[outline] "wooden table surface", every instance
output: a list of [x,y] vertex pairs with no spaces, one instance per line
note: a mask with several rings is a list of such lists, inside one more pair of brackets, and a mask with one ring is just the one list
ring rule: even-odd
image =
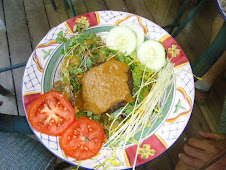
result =
[[[69,9],[64,8],[63,0],[55,0],[58,10],[54,11],[49,0],[0,0],[0,68],[26,61],[38,43],[52,27],[56,26],[71,17],[71,13]],[[226,94],[226,82],[218,78],[210,92],[210,95],[205,105],[200,105],[194,104],[194,106],[191,118],[184,132],[174,145],[158,158],[136,169],[169,169],[173,169],[178,161],[178,154],[183,151],[183,147],[189,138],[198,135],[198,130],[212,131],[216,132],[219,119],[222,109],[224,98]],[[98,0],[72,0],[75,10],[77,15],[93,11],[102,10],[116,10],[130,12],[144,17],[162,26],[170,24],[181,6],[184,0]],[[185,52],[192,64],[202,52],[208,47],[212,32],[212,25],[216,17],[219,13],[214,0],[209,0],[205,6],[177,37],[176,39]],[[0,84],[15,95],[6,97],[0,95],[0,101],[3,101],[3,105],[0,108],[0,113],[24,116],[24,112],[21,99],[21,90],[24,68],[20,68],[12,70],[0,74]],[[182,19],[189,13],[185,11],[185,15]],[[191,4],[189,10],[193,9]]]

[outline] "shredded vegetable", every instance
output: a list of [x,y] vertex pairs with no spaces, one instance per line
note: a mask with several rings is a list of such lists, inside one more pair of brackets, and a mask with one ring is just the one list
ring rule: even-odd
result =
[[[116,155],[117,149],[120,149],[119,154],[123,155],[124,150],[131,144],[139,145],[151,134],[152,128],[155,123],[161,116],[163,108],[172,90],[174,81],[173,65],[168,58],[163,68],[158,72],[153,72],[144,65],[141,64],[137,58],[136,51],[129,55],[116,50],[112,50],[106,46],[104,41],[95,33],[82,33],[76,34],[69,38],[64,36],[64,32],[60,32],[58,35],[57,41],[65,44],[69,41],[68,47],[65,46],[64,50],[62,52],[64,59],[61,69],[62,76],[60,81],[56,82],[53,87],[54,89],[62,92],[69,100],[75,109],[76,117],[88,117],[99,122],[104,129],[108,139],[104,145],[105,149],[111,148],[113,152],[112,156],[107,158],[101,165],[94,167],[95,169],[101,166],[107,168],[110,166],[120,166],[121,162],[116,160]],[[96,115],[89,111],[81,111],[79,108],[79,96],[82,87],[80,82],[83,75],[90,69],[95,66],[108,60],[112,59],[124,62],[129,65],[129,67],[132,72],[134,86],[133,95],[135,100],[134,103],[128,103],[123,107],[110,114],[108,112],[101,115]],[[136,161],[139,147],[137,147],[137,150],[133,168],[135,170]],[[88,26],[83,26],[82,32]],[[76,30],[79,27],[75,27]]]

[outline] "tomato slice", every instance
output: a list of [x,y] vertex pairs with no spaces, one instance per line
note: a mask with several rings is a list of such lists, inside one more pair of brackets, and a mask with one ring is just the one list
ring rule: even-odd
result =
[[60,136],[72,123],[75,119],[75,115],[74,110],[70,103],[67,99],[62,93],[55,91],[50,91],[43,94],[36,99],[32,104],[28,110],[28,119],[32,127],[38,131],[45,134],[53,136]]
[[65,154],[78,160],[83,160],[91,158],[98,154],[105,140],[104,130],[103,129],[101,125],[97,122],[88,118],[80,118],[76,120],[75,120],[73,124],[65,131],[61,137],[60,141],[60,145]]

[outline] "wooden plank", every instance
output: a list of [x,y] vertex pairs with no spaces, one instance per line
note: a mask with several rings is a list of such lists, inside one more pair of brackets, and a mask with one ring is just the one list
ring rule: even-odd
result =
[[[9,49],[11,61],[12,64],[15,64],[27,61],[31,53],[32,52],[31,47],[30,39],[25,15],[24,8],[22,0],[13,0],[9,1],[4,1],[3,6],[5,12],[5,16],[7,31]],[[21,68],[17,69],[14,69],[13,72],[14,85],[15,85],[18,109],[19,113],[19,115],[24,115],[24,111],[23,109],[21,92],[22,86],[22,80],[24,69],[25,68]],[[12,106],[7,106],[10,107]]]
[[131,1],[125,0],[125,2],[130,12],[135,14],[146,18],[154,22],[155,22],[155,21],[148,8],[143,0],[129,0]]
[[[194,19],[200,28],[200,29],[204,35],[208,42],[210,42],[212,30],[212,23],[214,22],[215,18],[219,13],[217,6],[215,1],[207,1],[206,5],[198,12]],[[206,17],[207,16],[209,17]]]
[[[184,51],[190,62],[194,62],[196,59],[194,57],[190,57],[194,55],[193,54],[186,39],[183,35],[184,34],[179,34],[176,38],[177,41],[180,45]],[[179,10],[179,6],[174,6],[174,3],[171,3],[165,2],[168,3],[168,4],[166,8],[167,11],[165,12],[161,12],[167,14],[167,20],[166,18],[164,22],[162,22],[162,26],[164,26],[172,23],[173,21],[173,15],[176,15],[176,13],[172,14],[170,9],[173,8],[173,11],[177,11]],[[159,20],[156,15],[156,10],[158,6],[159,11],[161,8],[157,5],[159,5],[158,2],[160,2],[156,0],[148,1],[150,0],[145,0],[145,5],[146,3],[147,7],[151,13],[154,18],[154,20],[158,23],[159,21],[157,20]]]
[[[72,0],[73,6],[75,10],[76,16],[86,13],[87,13],[87,10],[85,4],[83,0]],[[69,18],[72,18],[72,14],[70,10],[71,9],[67,9],[67,11]]]
[[183,153],[184,152],[183,148],[185,143],[187,143],[188,139],[186,132],[184,131],[178,139],[167,151],[167,152],[169,156],[168,156],[172,163],[173,167],[172,169],[175,168],[175,167],[179,160],[178,155],[179,153]]
[[[191,50],[193,51],[194,55],[192,57],[198,58],[207,48],[209,44],[209,43],[202,32],[197,24],[194,19],[189,23],[188,23],[186,27],[181,31],[181,34],[183,34],[185,38],[186,38]],[[181,20],[184,21],[190,11],[191,10],[187,11],[186,11]]]
[[[161,24],[163,26],[167,25],[172,23],[174,18],[176,14],[175,10],[176,11],[178,11],[180,7],[181,6],[177,6],[173,5],[176,3],[172,3],[168,1],[166,2],[167,6],[165,5],[165,9],[166,10],[161,12],[168,17],[167,18],[161,22],[161,18],[159,18],[157,17],[158,11],[156,14],[157,7],[159,11],[160,9],[161,11],[161,5],[165,3],[157,3],[161,1],[153,0],[151,1],[145,0],[145,2],[148,8],[157,24]],[[186,39],[183,34],[179,34],[176,38],[177,41],[180,45],[184,51],[190,62],[194,62],[196,59],[197,58],[193,57],[194,55]],[[172,11],[174,11],[173,15],[172,12]],[[159,13],[161,13],[160,11]]]
[[[8,39],[7,41],[5,22],[4,15],[3,11],[2,0],[0,0],[0,40],[1,38],[0,45],[0,57],[1,55],[0,62],[0,68],[2,68],[10,65],[10,61],[8,47]],[[3,103],[0,107],[0,113],[10,114],[13,115],[17,115],[18,113],[16,99],[15,95],[8,96],[4,96],[0,95],[0,101],[4,102]],[[0,73],[0,85],[1,85],[12,93],[14,93],[14,87],[13,83],[12,72],[11,71],[7,71],[7,72]]]
[[222,105],[215,92],[214,89],[211,89],[206,103],[202,105],[199,105],[200,108],[203,113],[203,115],[205,118],[212,132],[217,132],[218,123],[221,115],[223,106]]
[[[215,2],[213,1],[208,1],[207,3],[202,10],[199,11],[199,12],[194,19],[195,20],[202,31],[208,43],[213,41],[221,27],[224,21],[222,17],[219,13]],[[200,109],[202,110],[203,114],[207,121],[211,130],[211,131],[216,132],[217,130],[218,124],[222,111],[222,107],[225,95],[226,95],[226,90],[223,85],[226,85],[222,83],[224,82],[219,81],[219,83],[215,83],[215,88],[214,88],[210,90],[210,94],[207,101],[204,105],[200,105]],[[203,16],[209,16],[204,18]],[[218,88],[221,86],[223,88]],[[225,55],[226,53],[222,54]]]
[[175,17],[179,11],[180,8],[183,4],[184,3],[179,1],[181,0],[177,0],[177,2],[175,1],[171,6],[171,8],[169,8],[170,13],[173,18],[175,18]]
[[93,1],[88,0],[84,0],[87,11],[87,12],[91,12],[96,11],[106,10],[107,8],[103,0],[91,0]]
[[191,117],[187,126],[185,130],[187,135],[189,138],[194,137],[199,137],[199,133],[197,133],[201,130],[206,131],[210,131],[209,124],[208,125],[207,121],[203,116],[202,111],[198,105],[196,104],[194,104],[193,111]]
[[47,15],[50,27],[51,28],[52,28],[60,24],[68,19],[69,19],[69,17],[67,13],[67,9],[66,11],[63,1],[64,0],[55,0],[56,6],[57,6],[57,10],[55,11],[52,6],[49,0],[48,1],[44,1],[45,8]]
[[142,166],[136,167],[136,170],[146,170],[145,166],[144,165]]
[[172,24],[172,20],[170,20],[168,16],[170,15],[169,10],[169,9],[173,3],[172,4],[173,0],[169,0],[167,1],[163,0],[159,0],[158,3],[157,7],[155,11],[155,20],[157,24],[161,26],[170,24],[171,22]]
[[[29,39],[30,46],[32,49],[32,50],[37,46],[40,41],[46,34],[49,30],[50,29],[46,14],[43,2],[42,0],[38,0],[34,1],[30,0],[24,0],[24,6],[26,21],[26,26],[28,26],[27,30],[29,31],[24,32]],[[28,59],[31,53],[30,51],[30,54],[25,56],[24,58]],[[24,74],[21,74],[21,78],[22,76]],[[26,41],[28,41],[27,38]],[[20,107],[20,105],[17,106]]]
[[[191,63],[193,63],[204,51],[208,46],[209,42],[208,42],[200,28],[197,24],[195,20],[193,19],[190,23],[186,24],[188,25],[179,33],[183,35],[185,40],[186,40],[189,47],[192,52],[188,53],[186,50],[186,48],[184,48],[185,53],[190,54],[186,56],[190,57],[189,58]],[[184,1],[178,0],[173,2],[169,10],[173,18],[175,18],[180,8]],[[185,20],[192,8],[190,6],[184,13],[180,21],[181,22]]]
[[151,13],[153,17],[155,17],[156,11],[158,4],[159,0],[144,0],[145,3],[147,7]]
[[32,49],[34,49],[42,38],[44,37],[49,30],[50,28],[46,14],[46,13],[43,2],[42,0],[34,0],[36,1],[30,0],[24,0],[24,4],[26,16],[29,28],[29,32],[32,44]]
[[113,0],[115,1],[109,0],[104,0],[108,10],[113,10],[120,11],[129,12],[125,3],[123,0]]
[[152,169],[157,170],[171,170],[173,169],[173,165],[170,160],[168,155],[166,151],[165,153],[162,154],[158,157],[148,163],[144,165],[145,170],[147,169],[148,170]]
[[[215,81],[213,85],[214,90],[216,94],[220,101],[221,105],[223,105],[225,99],[226,93],[226,81],[221,79],[219,76]],[[226,52],[225,53],[226,55]]]

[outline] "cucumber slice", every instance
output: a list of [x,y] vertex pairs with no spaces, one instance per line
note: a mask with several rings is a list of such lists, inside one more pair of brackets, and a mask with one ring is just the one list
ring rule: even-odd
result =
[[144,32],[143,28],[140,24],[133,22],[126,22],[128,23],[123,23],[122,26],[126,26],[132,30],[133,30],[136,35],[137,43],[137,48],[141,47],[140,46],[144,41]]
[[137,51],[137,56],[138,60],[148,68],[155,72],[159,71],[164,65],[166,62],[166,54],[164,46],[158,41],[154,40],[149,40],[147,41],[146,41],[141,45]]
[[106,38],[106,45],[111,49],[115,50],[119,50],[127,55],[131,54],[136,48],[136,36],[134,32],[130,29],[128,27],[122,26],[118,26],[112,29],[111,29]]

